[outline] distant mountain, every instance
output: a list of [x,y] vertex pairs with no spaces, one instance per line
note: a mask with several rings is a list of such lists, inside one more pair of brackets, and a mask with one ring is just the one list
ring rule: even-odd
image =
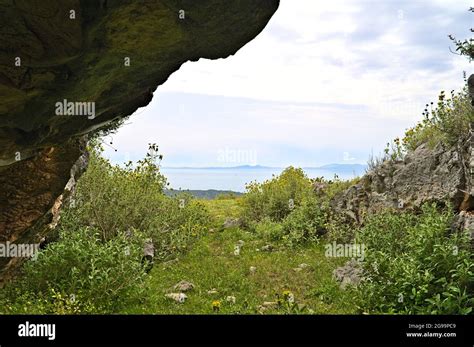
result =
[[[258,165],[240,165],[242,166],[222,167],[163,167],[164,170],[253,170],[257,169],[268,170],[268,169],[275,170],[283,170],[283,167],[274,167]],[[338,164],[334,163],[315,167],[303,167],[303,170],[312,169],[331,170],[345,172],[350,172],[354,171],[358,172],[366,170],[366,165],[360,164]]]
[[274,167],[270,167],[258,165],[240,165],[242,166],[222,167],[163,167],[162,169],[166,170],[168,169],[173,170],[177,169],[196,170],[223,170],[230,169],[228,170],[251,169],[280,169],[282,168]]
[[231,195],[238,196],[243,195],[243,193],[231,191],[229,190],[213,190],[215,189],[207,190],[183,190],[165,189],[164,192],[167,196],[174,196],[178,195],[182,193],[187,193],[197,198],[204,199],[213,199],[220,195]]

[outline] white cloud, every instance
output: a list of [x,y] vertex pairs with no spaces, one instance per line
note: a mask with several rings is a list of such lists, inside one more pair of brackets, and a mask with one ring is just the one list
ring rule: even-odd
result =
[[[225,147],[257,151],[260,163],[266,165],[280,160],[282,165],[290,164],[291,158],[300,158],[295,151],[323,156],[319,161],[365,160],[374,148],[377,153],[387,140],[399,135],[404,129],[418,120],[425,103],[435,99],[440,90],[460,89],[462,82],[462,70],[471,70],[466,59],[449,53],[447,33],[469,33],[469,16],[466,5],[455,1],[377,1],[338,0],[327,2],[308,0],[282,0],[280,8],[262,33],[232,57],[213,61],[202,59],[197,62],[186,63],[158,88],[153,102],[136,117],[132,117],[133,124],[121,130],[115,138],[116,144],[130,151],[144,151],[144,144],[157,141],[173,165],[207,165],[214,163],[217,152]],[[163,103],[177,102],[175,110],[169,104],[164,108]],[[207,99],[204,95],[227,97]],[[305,165],[318,160],[312,156]],[[259,100],[249,106],[250,101],[242,98]],[[285,155],[277,154],[285,148]]]
[[[224,60],[212,61],[202,59],[198,62],[185,64],[159,91],[169,91],[256,98],[267,100],[299,102],[323,102],[357,104],[362,103],[370,105],[394,96],[408,98],[428,98],[440,88],[458,88],[461,82],[461,71],[468,68],[468,62],[447,52],[449,41],[444,34],[445,43],[439,42],[440,47],[446,48],[445,61],[455,64],[457,68],[431,75],[422,69],[414,70],[407,63],[429,57],[431,51],[418,44],[411,44],[409,33],[403,28],[420,25],[420,19],[406,15],[400,20],[395,6],[392,12],[380,14],[386,18],[385,27],[372,29],[383,30],[375,40],[360,43],[352,41],[351,32],[367,21],[366,7],[371,5],[366,1],[348,1],[322,2],[299,0],[283,0],[279,9],[263,33],[233,56]],[[282,29],[292,33],[293,40],[280,39]],[[440,19],[434,24],[440,25]]]

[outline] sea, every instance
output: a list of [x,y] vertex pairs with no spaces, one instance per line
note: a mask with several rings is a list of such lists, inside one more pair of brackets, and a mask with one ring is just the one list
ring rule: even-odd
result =
[[[247,184],[253,181],[262,182],[271,178],[275,175],[279,175],[285,169],[281,168],[238,168],[167,168],[165,167],[160,170],[170,183],[169,188],[180,190],[208,190],[212,189],[217,190],[228,190],[238,192],[245,192],[246,183]],[[311,178],[323,177],[327,179],[334,179],[335,174],[341,179],[351,179],[363,175],[365,170],[362,168],[358,168],[350,170],[346,168],[340,168],[336,167],[331,169],[313,168],[308,168],[304,169],[307,176]]]

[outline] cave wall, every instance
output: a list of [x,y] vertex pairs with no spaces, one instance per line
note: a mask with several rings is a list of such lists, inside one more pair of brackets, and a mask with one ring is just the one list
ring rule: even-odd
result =
[[[0,39],[2,43],[0,50],[0,164],[7,165],[15,161],[18,152],[23,159],[35,154],[37,150],[59,144],[78,134],[85,133],[114,119],[122,118],[134,112],[137,108],[148,104],[156,87],[161,84],[186,61],[202,58],[217,59],[231,55],[261,32],[278,7],[279,0],[150,0],[134,1],[90,0],[86,1],[72,0],[2,0],[0,4]],[[95,116],[92,120],[82,116],[57,115],[55,103],[65,100],[76,102],[95,102]],[[184,19],[180,19],[180,9],[184,10]],[[76,19],[70,19],[73,10]]]
[[[12,241],[37,242],[55,223],[57,212],[71,185],[84,169],[87,161],[84,149],[85,138],[89,132],[108,127],[149,103],[156,88],[184,63],[202,58],[215,59],[229,57],[262,31],[279,6],[279,0],[23,0],[0,0],[0,242]],[[67,115],[58,112],[57,103],[61,101],[94,103],[95,113]],[[6,269],[15,268],[16,259],[0,259],[0,283],[6,276]]]

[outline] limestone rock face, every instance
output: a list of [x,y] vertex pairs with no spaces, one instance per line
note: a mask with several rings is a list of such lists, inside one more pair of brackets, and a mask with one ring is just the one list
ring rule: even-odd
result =
[[[40,1],[6,0],[0,7],[0,141],[0,242],[22,240],[30,242],[38,237],[31,232],[54,222],[54,210],[60,207],[58,200],[71,178],[71,168],[84,152],[83,137],[94,129],[115,126],[117,120],[123,119],[151,101],[154,90],[185,62],[206,58],[211,59],[224,58],[235,53],[262,31],[278,7],[280,0],[143,0],[44,0]],[[72,116],[59,112],[57,104],[65,101],[75,103],[94,103],[94,114],[74,111]]]
[[422,145],[407,155],[403,161],[386,161],[362,177],[361,181],[344,192],[335,197],[332,203],[335,211],[346,216],[350,220],[359,223],[363,222],[364,215],[375,213],[383,209],[391,208],[397,210],[411,209],[416,210],[426,202],[439,202],[448,201],[452,203],[454,208],[461,210],[471,210],[473,206],[471,191],[470,162],[471,150],[471,139],[461,139],[458,145],[453,148],[447,148],[441,144],[432,149]]
[[[470,123],[470,134],[458,140],[457,144],[450,146],[439,144],[434,148],[429,148],[427,144],[422,144],[412,152],[408,153],[402,161],[387,160],[369,171],[359,182],[340,194],[335,196],[332,202],[332,207],[335,213],[346,217],[346,220],[359,224],[363,222],[365,214],[373,214],[384,209],[402,210],[406,209],[417,210],[426,202],[451,203],[453,208],[458,212],[457,227],[468,229],[474,237],[474,123]],[[474,75],[470,75],[468,82],[469,93],[474,103]],[[324,190],[325,186],[315,186],[315,191]]]

